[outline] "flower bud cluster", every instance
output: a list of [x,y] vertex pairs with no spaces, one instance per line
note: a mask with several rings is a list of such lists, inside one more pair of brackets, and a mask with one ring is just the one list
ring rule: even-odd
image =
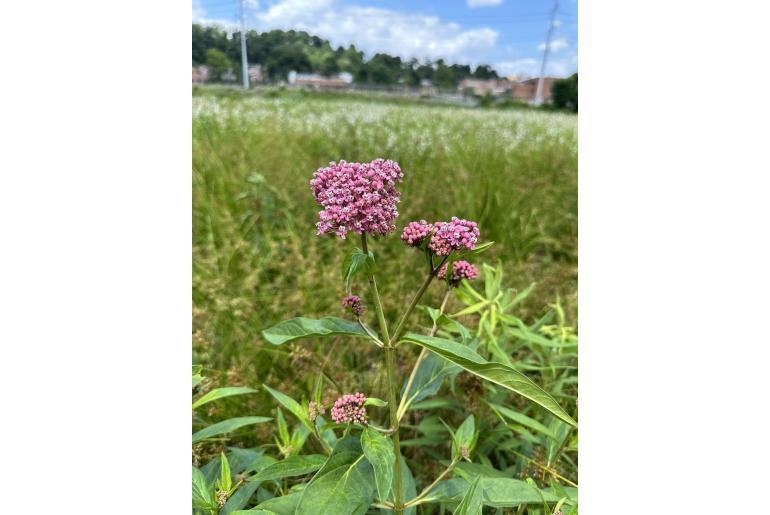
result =
[[448,256],[451,252],[459,250],[474,250],[480,235],[477,223],[452,216],[451,222],[437,222],[431,225],[424,220],[411,222],[404,228],[401,238],[408,246],[418,247],[428,240],[427,248],[434,254],[438,256]]
[[364,425],[368,423],[364,404],[366,397],[360,392],[353,394],[347,394],[337,399],[331,411],[331,418],[336,423],[352,422]]
[[[452,275],[448,282],[455,287],[464,279],[471,280],[475,279],[478,275],[478,270],[476,266],[464,260],[458,260],[453,263]],[[446,274],[448,269],[448,265],[444,264],[437,273],[437,279],[446,279]]]
[[343,299],[342,304],[343,308],[348,308],[356,317],[360,317],[364,313],[365,309],[362,302],[360,297],[356,295],[348,295]]

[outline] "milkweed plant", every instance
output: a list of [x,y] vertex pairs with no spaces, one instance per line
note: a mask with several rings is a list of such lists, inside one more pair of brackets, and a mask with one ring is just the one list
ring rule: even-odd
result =
[[[418,506],[451,499],[455,514],[481,514],[483,505],[495,505],[494,497],[506,494],[493,491],[496,484],[480,475],[457,482],[445,480],[462,461],[470,462],[479,433],[473,414],[455,429],[444,423],[451,439],[445,468],[418,493],[401,452],[400,433],[405,414],[414,404],[437,390],[448,371],[464,371],[496,388],[515,393],[545,409],[568,428],[577,423],[551,395],[513,365],[508,358],[488,362],[473,346],[460,323],[444,314],[451,292],[479,275],[479,269],[470,261],[493,245],[482,241],[482,229],[473,221],[454,216],[442,221],[413,220],[404,225],[400,237],[406,251],[418,254],[425,276],[393,325],[388,322],[378,287],[377,261],[374,249],[378,241],[396,232],[403,172],[396,161],[377,159],[369,163],[333,162],[315,172],[310,183],[313,197],[321,208],[316,226],[317,235],[344,239],[355,238],[361,243],[344,260],[345,295],[338,301],[348,317],[292,318],[263,331],[264,338],[274,346],[302,339],[344,336],[363,339],[381,350],[387,399],[379,399],[359,391],[342,395],[330,406],[323,406],[321,375],[312,401],[300,403],[283,393],[263,385],[277,402],[301,421],[299,428],[291,435],[280,408],[278,412],[278,447],[284,458],[278,462],[263,455],[233,479],[225,453],[219,457],[219,477],[210,484],[199,469],[193,468],[193,508],[199,511],[262,514],[364,514],[379,509],[386,513],[415,513]],[[424,335],[410,330],[414,312],[432,282],[443,284],[444,296],[438,308],[427,308],[433,327]],[[282,481],[303,476],[309,479],[249,510],[227,510],[227,506],[242,507],[263,481]],[[193,443],[246,425],[272,420],[267,417],[240,417],[207,427],[193,435]],[[255,391],[245,386],[215,389],[197,400],[193,408],[217,398]],[[413,354],[400,351],[412,345],[422,348],[407,377],[398,377],[397,361]],[[323,454],[304,455],[298,454],[307,438],[313,436]],[[539,490],[530,484],[545,506],[559,498],[558,492]],[[460,331],[436,333],[445,323],[458,326]],[[492,405],[493,411],[515,417],[507,407]],[[557,513],[570,495],[566,494],[551,513]],[[240,495],[239,503],[231,502]]]

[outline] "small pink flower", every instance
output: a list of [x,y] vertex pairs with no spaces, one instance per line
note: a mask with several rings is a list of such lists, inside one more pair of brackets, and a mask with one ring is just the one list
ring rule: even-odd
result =
[[438,222],[434,223],[435,229],[428,247],[433,253],[439,256],[446,256],[456,250],[473,250],[479,238],[480,233],[476,223],[471,221],[452,217],[451,222]]
[[349,163],[343,160],[338,163],[332,162],[328,167],[317,170],[310,182],[314,198],[324,208],[319,213],[319,220],[316,225],[318,234],[333,233],[344,239],[349,231],[359,234],[385,235],[395,230],[395,220],[398,216],[397,205],[400,201],[400,194],[395,185],[403,180],[403,174],[398,164],[391,160],[377,159],[369,163]]
[[434,229],[433,225],[428,223],[424,220],[410,222],[404,229],[401,238],[408,246],[418,247],[428,236],[432,234]]
[[343,299],[342,304],[343,308],[349,308],[352,313],[357,317],[359,317],[364,313],[365,309],[359,296],[355,295],[348,295]]
[[340,423],[351,422],[366,425],[368,422],[364,404],[366,397],[360,392],[353,394],[346,394],[336,400],[331,411],[331,418],[336,423]]
[[[453,264],[452,276],[449,283],[454,286],[459,285],[460,281],[464,279],[471,280],[475,279],[478,275],[478,271],[477,267],[464,260],[457,260]],[[445,279],[448,267],[446,263],[439,270],[437,274],[437,279]]]

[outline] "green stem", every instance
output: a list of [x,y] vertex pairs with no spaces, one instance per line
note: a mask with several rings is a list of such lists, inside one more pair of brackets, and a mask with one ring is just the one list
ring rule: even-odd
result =
[[[393,433],[392,437],[394,446],[395,458],[394,485],[394,511],[396,515],[403,515],[404,503],[401,468],[401,459],[396,400],[395,363],[395,350],[392,345],[392,341],[389,334],[374,274],[370,272],[368,278],[371,289],[383,339],[385,354],[385,360],[389,403],[390,423]],[[368,250],[366,234],[362,232],[362,251],[368,255]]]
[[[427,350],[423,348],[409,376],[406,387],[404,390],[404,395],[401,399],[397,412],[397,417],[400,422],[411,401],[408,397],[418,369],[421,363],[427,355]],[[451,292],[451,287],[447,287],[446,291],[439,310],[439,317],[443,314]],[[434,322],[431,330],[429,336],[434,336],[437,330],[438,317]]]
[[386,358],[386,369],[388,384],[389,407],[390,419],[390,425],[393,430],[392,436],[394,447],[395,459],[394,482],[394,497],[395,511],[396,515],[403,515],[403,508],[404,500],[402,484],[399,424],[397,413],[396,401],[397,397],[396,390],[397,385],[394,377],[395,361],[395,348],[391,346],[385,348]]
[[420,501],[426,497],[430,492],[447,474],[453,470],[458,461],[454,459],[447,468],[428,486],[416,497],[407,503],[406,504],[407,507],[413,506],[420,503]]
[[[373,273],[368,273],[368,279],[372,292],[381,332],[386,346],[390,345],[390,339],[386,322],[375,278]],[[366,233],[361,233],[362,249],[364,254],[368,256],[368,249]]]
[[434,277],[434,273],[432,272],[426,278],[413,298],[410,303],[398,324],[394,332],[393,338],[393,342],[397,343],[399,338],[404,330],[406,322],[430,284]]

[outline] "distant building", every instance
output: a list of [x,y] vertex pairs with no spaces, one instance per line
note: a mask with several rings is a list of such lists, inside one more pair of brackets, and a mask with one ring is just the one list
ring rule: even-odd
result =
[[419,93],[421,97],[429,97],[437,95],[437,90],[430,79],[421,79],[419,83]]
[[295,87],[301,87],[319,90],[334,90],[347,88],[352,82],[352,77],[349,73],[345,74],[340,74],[330,77],[326,77],[313,73],[299,73],[292,71],[288,75],[288,80],[289,84]]
[[249,66],[248,70],[248,74],[250,83],[258,83],[263,81],[263,77],[261,69],[261,65],[257,64],[258,65],[253,65]]
[[237,78],[235,73],[234,73],[233,69],[228,69],[226,72],[221,75],[221,80],[225,82],[235,82]]
[[[515,83],[512,89],[512,97],[515,99],[530,102],[535,100],[536,91],[537,91],[538,78],[533,78]],[[550,101],[553,83],[558,79],[550,77],[543,77],[542,100],[546,102]]]
[[464,79],[459,82],[458,88],[460,91],[472,94],[476,96],[484,96],[488,94],[495,96],[500,96],[510,91],[511,87],[511,83],[506,79],[491,79],[487,80],[475,79]]
[[205,83],[209,81],[210,75],[210,68],[205,65],[195,67],[194,65],[192,68],[192,83]]

